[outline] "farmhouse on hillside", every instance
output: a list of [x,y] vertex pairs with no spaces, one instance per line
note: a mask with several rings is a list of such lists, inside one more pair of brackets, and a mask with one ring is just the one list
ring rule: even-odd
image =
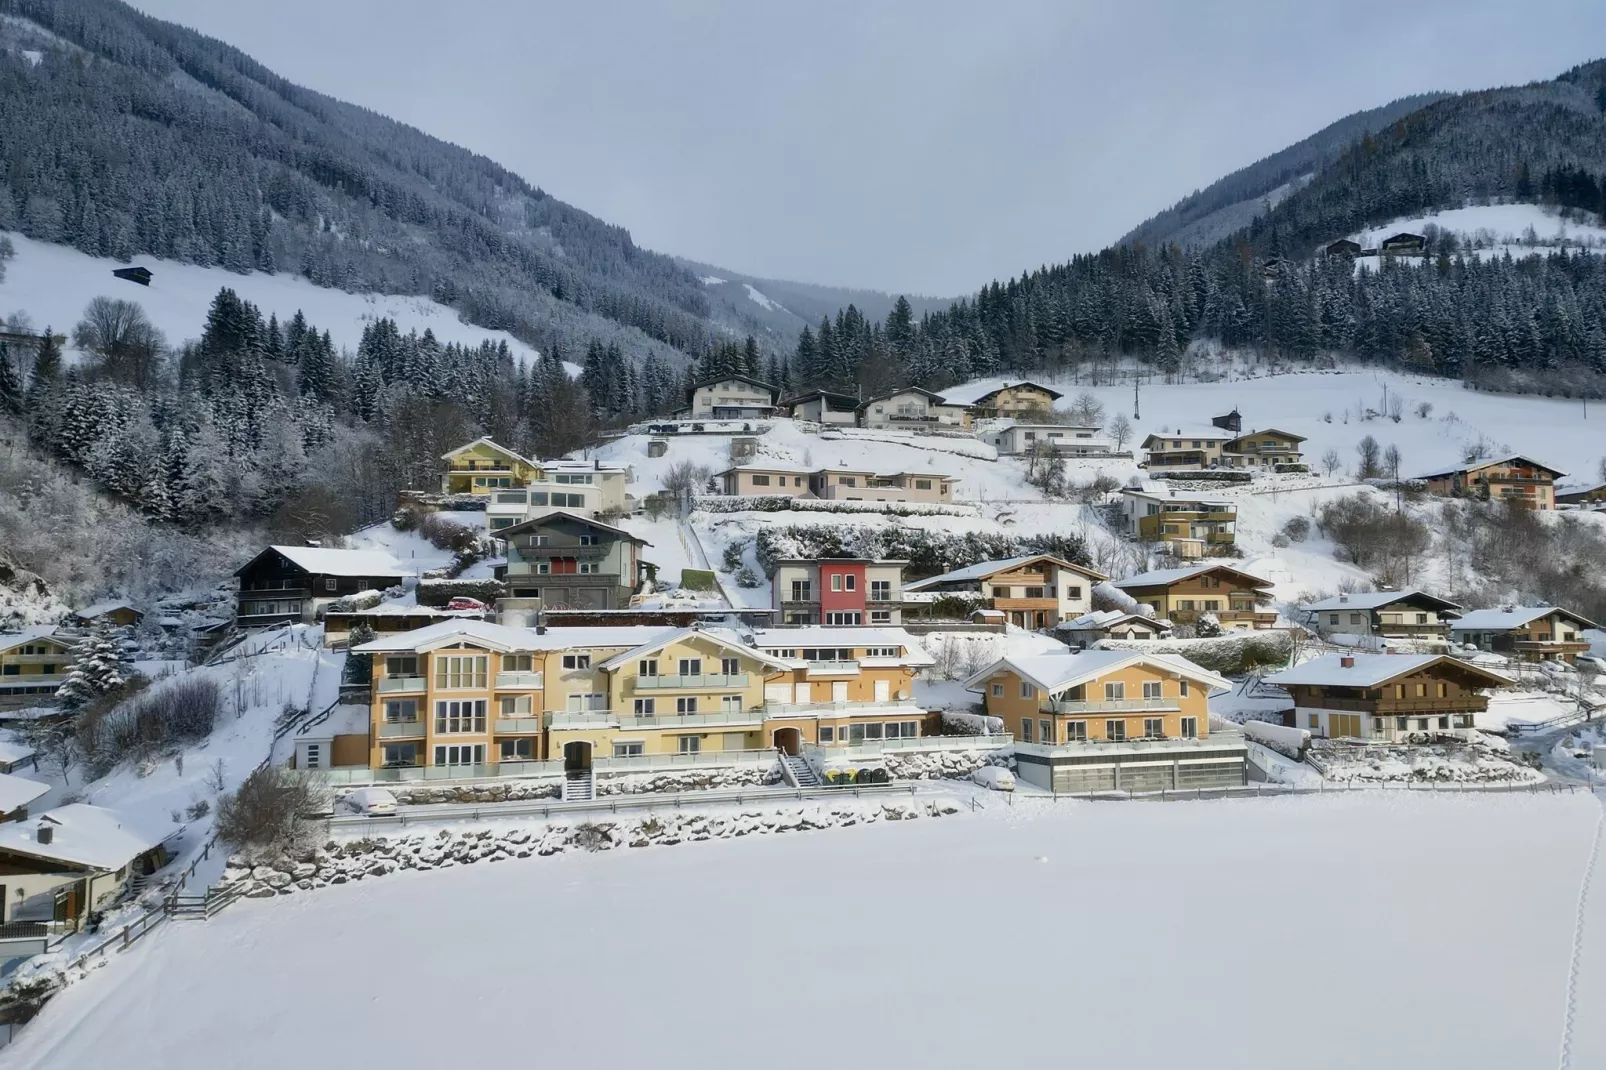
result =
[[400,585],[413,572],[382,551],[286,546],[270,546],[237,570],[236,625],[245,629],[300,622],[312,623],[332,601],[367,590],[386,590]]
[[1048,387],[1028,381],[985,380],[952,387],[942,393],[945,404],[967,408],[974,418],[1010,418],[1030,420],[1053,409],[1053,403],[1064,395]]
[[943,395],[918,387],[907,387],[860,402],[856,408],[858,426],[869,428],[887,428],[922,429],[943,428],[962,429],[970,424],[970,412],[965,406],[948,403]]
[[1233,567],[1222,564],[1201,564],[1193,566],[1147,572],[1114,582],[1113,586],[1151,608],[1155,616],[1169,619],[1175,624],[1195,625],[1206,615],[1214,616],[1223,629],[1242,628],[1272,628],[1278,617],[1268,604],[1272,583]]
[[1586,629],[1599,629],[1600,625],[1562,608],[1551,606],[1509,607],[1469,611],[1450,624],[1450,634],[1453,641],[1493,652],[1502,653],[1525,662],[1558,660],[1575,663],[1578,655],[1588,652],[1590,645],[1580,633]]
[[1472,496],[1487,500],[1500,500],[1538,510],[1552,510],[1556,504],[1555,481],[1567,474],[1518,453],[1508,456],[1450,465],[1415,477],[1425,483],[1429,493],[1442,496]]
[[1319,633],[1370,636],[1393,639],[1445,639],[1452,624],[1461,614],[1461,606],[1411,588],[1411,590],[1340,594],[1299,607],[1310,616],[1310,622]]
[[907,592],[968,595],[975,606],[1003,611],[1009,623],[1028,629],[1052,628],[1063,620],[1083,615],[1091,609],[1091,587],[1108,578],[1095,571],[1048,554],[1036,554],[1007,559],[984,561],[950,572],[905,584]]
[[763,418],[774,414],[779,394],[778,388],[753,377],[732,375],[700,381],[692,385],[686,392],[686,407],[679,414],[695,420],[739,420]]
[[1312,734],[1334,738],[1381,739],[1397,742],[1454,735],[1465,738],[1473,735],[1475,715],[1488,709],[1487,689],[1510,686],[1513,682],[1506,676],[1445,655],[1327,654],[1265,677],[1265,681],[1287,689],[1295,702],[1295,727],[1308,729]]

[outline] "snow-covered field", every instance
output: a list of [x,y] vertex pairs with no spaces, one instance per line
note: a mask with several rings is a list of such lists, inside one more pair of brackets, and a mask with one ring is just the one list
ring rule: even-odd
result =
[[229,287],[259,307],[265,317],[275,313],[283,325],[300,309],[312,326],[329,331],[336,345],[354,352],[368,323],[383,318],[393,318],[401,332],[432,330],[440,342],[476,345],[483,340],[506,342],[518,360],[532,360],[536,351],[504,331],[492,331],[462,322],[455,310],[424,297],[356,294],[316,286],[304,278],[289,274],[241,274],[141,256],[134,262],[151,268],[155,276],[149,288],[114,278],[111,270],[124,265],[112,260],[87,256],[69,247],[37,242],[14,233],[9,236],[17,250],[0,285],[0,319],[25,311],[36,331],[48,327],[70,336],[86,305],[95,297],[105,296],[137,302],[173,346],[199,337],[210,304],[221,287]]
[[[351,1067],[379,1060],[396,1070],[475,1065],[738,1067],[1035,1065],[1325,1070],[1360,1066],[1499,1070],[1557,1064],[1580,884],[1601,808],[1589,795],[1490,798],[1356,793],[1254,802],[1072,804],[1020,799],[976,815],[821,832],[524,860],[386,877],[277,900],[243,902],[207,923],[175,923],[55,999],[5,1054],[16,1070],[153,1070]],[[1591,898],[1579,979],[1572,1067],[1606,1066],[1606,952],[1606,898]]]
[[1457,234],[1465,244],[1470,242],[1482,256],[1498,256],[1508,251],[1515,257],[1562,247],[1606,247],[1606,228],[1594,223],[1565,220],[1554,210],[1530,202],[1471,206],[1400,219],[1349,235],[1365,248],[1375,248],[1383,239],[1400,232],[1421,234],[1428,225]]

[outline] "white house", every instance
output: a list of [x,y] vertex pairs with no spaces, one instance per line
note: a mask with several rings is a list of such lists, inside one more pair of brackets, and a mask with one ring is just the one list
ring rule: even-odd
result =
[[1113,442],[1102,435],[1100,428],[1038,423],[1024,423],[1011,420],[1000,420],[979,431],[977,437],[995,447],[1001,455],[1017,455],[1026,454],[1045,444],[1063,456],[1082,457],[1110,456],[1115,450]]
[[701,420],[753,419],[773,416],[779,392],[773,385],[745,376],[729,376],[695,383],[687,392],[688,409],[683,411],[689,418]]
[[942,428],[961,429],[968,423],[968,412],[966,407],[947,403],[942,395],[917,387],[908,387],[861,402],[857,409],[859,426],[870,428]]
[[793,419],[833,426],[855,426],[859,399],[852,395],[816,390],[789,399],[781,403]]

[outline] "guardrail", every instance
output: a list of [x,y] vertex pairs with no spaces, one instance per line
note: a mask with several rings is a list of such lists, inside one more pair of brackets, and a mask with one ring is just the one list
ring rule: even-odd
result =
[[1014,737],[1008,733],[997,733],[984,736],[924,736],[862,741],[841,745],[818,745],[822,758],[874,756],[890,752],[938,752],[1000,749],[1014,745]]
[[1179,698],[1154,698],[1091,700],[1053,700],[1051,704],[1053,712],[1063,714],[1083,713],[1092,714],[1111,712],[1130,712],[1176,710],[1180,708]]
[[382,694],[393,694],[424,693],[427,689],[427,679],[420,676],[387,676],[379,679],[377,687],[377,691]]
[[736,674],[699,674],[640,676],[636,678],[635,687],[637,691],[660,689],[712,689],[745,688],[749,681],[749,675],[745,673]]
[[762,724],[766,715],[764,710],[756,709],[692,714],[680,714],[672,713],[631,715],[618,718],[621,729],[642,728],[671,728],[713,726],[749,725]]

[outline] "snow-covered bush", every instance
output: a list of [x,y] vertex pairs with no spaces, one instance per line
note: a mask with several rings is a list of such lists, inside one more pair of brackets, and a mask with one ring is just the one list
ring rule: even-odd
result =
[[328,811],[328,790],[312,776],[270,764],[255,770],[247,776],[236,792],[224,794],[218,801],[216,830],[222,840],[249,854],[278,854],[304,851],[319,839],[326,827],[325,821],[314,815]]
[[176,679],[145,690],[109,708],[99,702],[84,709],[75,720],[76,741],[93,777],[103,775],[118,763],[130,759],[147,762],[163,754],[200,741],[211,734],[223,705],[222,691],[215,680],[204,678]]
[[761,581],[756,573],[750,568],[742,566],[737,573],[736,580],[738,587],[749,589],[756,588],[761,585]]
[[1311,737],[1308,730],[1290,727],[1257,720],[1250,720],[1242,723],[1239,728],[1246,737],[1287,757],[1302,761]]
[[756,535],[756,557],[768,576],[774,575],[780,561],[851,557],[907,560],[909,577],[935,575],[982,561],[1039,553],[1052,554],[1077,564],[1088,564],[1086,545],[1081,536],[1073,533],[1046,533],[1026,536],[974,531],[959,533],[903,527],[873,527],[846,525],[793,525],[762,527]]
[[420,605],[438,608],[446,606],[454,597],[468,597],[490,605],[507,595],[506,583],[492,579],[442,579],[422,579],[417,586],[417,600]]
[[711,495],[696,497],[693,507],[704,513],[777,512],[787,511],[844,514],[881,514],[893,516],[977,516],[977,510],[972,506],[941,503],[860,501],[797,498],[782,495],[746,496]]
[[1285,665],[1292,650],[1292,640],[1288,632],[1281,630],[1235,630],[1215,638],[1132,640],[1105,639],[1101,645],[1108,649],[1120,649],[1179,655],[1210,671],[1222,674],[1238,674],[1261,668]]
[[376,590],[369,589],[339,598],[330,604],[327,608],[327,612],[346,613],[359,612],[377,606],[384,598],[383,592]]
[[1212,613],[1204,613],[1197,621],[1195,627],[1195,637],[1204,639],[1221,637],[1222,631],[1219,619]]

